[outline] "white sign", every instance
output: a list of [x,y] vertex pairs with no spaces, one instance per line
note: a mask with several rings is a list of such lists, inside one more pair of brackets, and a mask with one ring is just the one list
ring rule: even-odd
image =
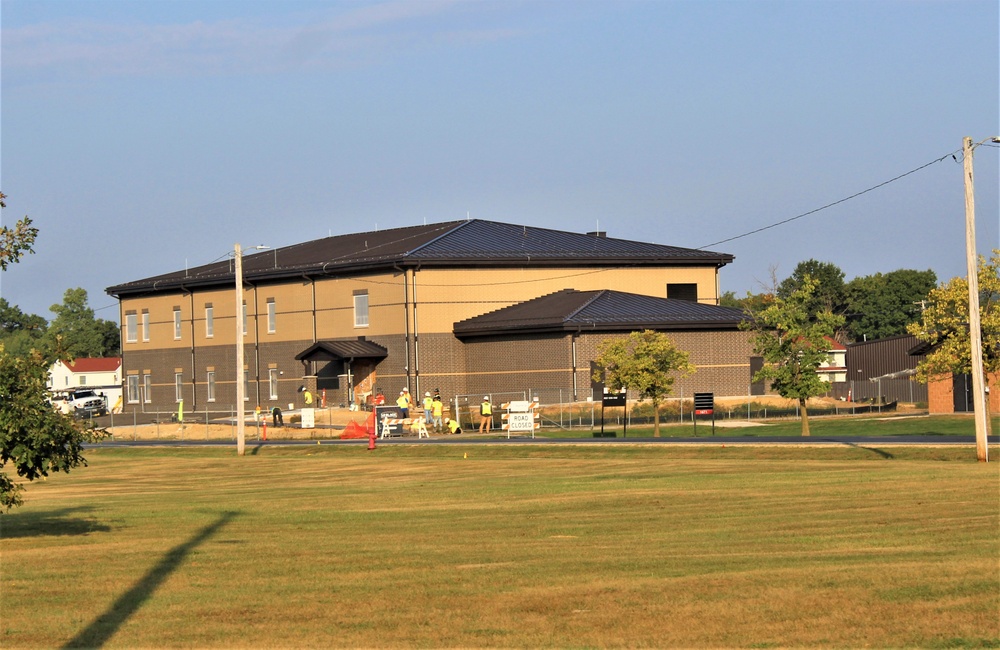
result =
[[534,432],[534,412],[515,413],[513,412],[508,414],[507,422],[509,431],[514,432]]
[[528,411],[532,408],[533,404],[531,401],[523,400],[525,401],[511,401],[508,406],[508,410],[511,412],[524,412]]
[[315,408],[303,408],[301,411],[301,419],[300,426],[304,429],[310,429],[315,428]]

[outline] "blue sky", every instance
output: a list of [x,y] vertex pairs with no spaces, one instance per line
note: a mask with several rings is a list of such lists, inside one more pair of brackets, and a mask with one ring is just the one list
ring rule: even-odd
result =
[[[0,7],[0,187],[8,196],[4,225],[28,214],[41,230],[35,253],[2,275],[0,294],[23,310],[49,318],[67,288],[84,287],[101,318],[118,319],[117,305],[103,290],[108,286],[218,260],[236,243],[280,246],[336,234],[474,217],[579,232],[603,229],[609,236],[732,253],[737,260],[721,270],[721,288],[741,294],[790,275],[798,262],[812,258],[837,264],[849,278],[902,268],[933,269],[941,280],[965,273],[964,190],[958,151],[965,135],[980,141],[1000,134],[1000,23],[997,0],[979,1],[524,1],[398,1],[394,2],[1,0]],[[978,249],[983,253],[1000,246],[998,147],[986,143],[975,154]],[[844,203],[748,236],[739,236],[838,201],[939,159],[922,170]]]

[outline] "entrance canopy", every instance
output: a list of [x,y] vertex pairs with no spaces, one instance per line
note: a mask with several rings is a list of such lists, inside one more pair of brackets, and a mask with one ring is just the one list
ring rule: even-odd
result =
[[389,356],[386,348],[370,341],[354,340],[329,340],[327,341],[319,341],[295,356],[296,360],[312,362],[369,359],[374,360],[381,360]]

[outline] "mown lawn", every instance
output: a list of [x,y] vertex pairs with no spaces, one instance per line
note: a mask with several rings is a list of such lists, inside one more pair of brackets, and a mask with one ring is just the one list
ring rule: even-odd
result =
[[113,647],[1000,647],[1000,483],[996,463],[976,463],[969,449],[721,447],[448,447],[319,445],[296,448],[253,448],[243,459],[224,449],[96,449],[88,452],[90,466],[28,486],[24,507],[0,518],[3,610],[0,643],[3,648]]

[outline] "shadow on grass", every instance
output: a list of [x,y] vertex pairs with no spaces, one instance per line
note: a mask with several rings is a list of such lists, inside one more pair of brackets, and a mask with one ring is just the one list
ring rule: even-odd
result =
[[87,506],[44,511],[19,511],[13,514],[5,514],[0,522],[0,537],[9,539],[18,538],[48,536],[67,536],[84,535],[96,532],[109,532],[111,527],[84,516],[77,516],[94,511],[93,507]]
[[839,442],[847,446],[867,451],[880,456],[886,459],[895,459],[894,455],[883,450],[845,441],[831,441],[834,442]]
[[222,514],[212,523],[203,528],[187,541],[175,546],[130,589],[119,597],[104,613],[100,615],[72,639],[65,644],[63,648],[97,648],[103,646],[144,602],[149,599],[163,581],[181,566],[190,552],[214,535],[238,514],[234,512],[227,512]]

